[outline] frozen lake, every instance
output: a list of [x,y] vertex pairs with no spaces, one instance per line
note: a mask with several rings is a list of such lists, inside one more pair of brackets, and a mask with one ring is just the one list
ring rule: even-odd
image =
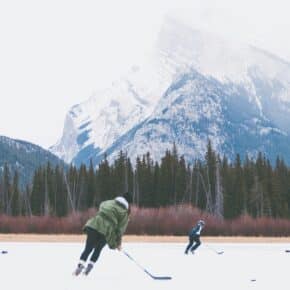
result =
[[172,289],[176,290],[189,289],[195,289],[199,290],[206,289],[235,290],[258,289],[265,290],[269,289],[286,290],[290,289],[290,253],[285,253],[285,249],[290,248],[290,244],[235,244],[207,243],[207,245],[218,251],[225,251],[221,256],[202,244],[195,255],[184,255],[185,244],[177,243],[124,243],[123,248],[146,269],[154,275],[172,276],[172,280],[164,281],[154,280],[147,275],[121,252],[111,250],[105,247],[98,262],[89,276],[74,277],[72,273],[77,263],[83,247],[83,243],[14,243],[0,242],[0,250],[7,250],[9,254],[0,254],[0,264],[1,290],[68,290],[85,289],[89,290],[98,289],[102,290],[157,289]]

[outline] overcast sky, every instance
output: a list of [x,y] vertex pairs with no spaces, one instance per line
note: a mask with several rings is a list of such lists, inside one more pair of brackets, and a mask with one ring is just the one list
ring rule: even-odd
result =
[[55,143],[62,133],[65,115],[71,106],[85,100],[96,90],[107,86],[115,79],[128,70],[129,66],[140,61],[153,44],[165,14],[172,15],[195,27],[218,33],[225,36],[247,42],[272,52],[289,61],[290,61],[290,39],[289,35],[290,21],[289,13],[290,5],[287,0],[171,0],[82,0],[78,1],[70,0],[18,0],[0,0],[0,135],[26,140],[47,148]]

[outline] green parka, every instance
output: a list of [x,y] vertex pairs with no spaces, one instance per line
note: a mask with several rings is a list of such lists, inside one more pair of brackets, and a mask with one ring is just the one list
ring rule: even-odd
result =
[[122,236],[124,233],[127,227],[129,219],[129,211],[125,204],[122,202],[122,198],[117,198],[113,200],[108,200],[101,203],[98,212],[96,216],[88,220],[84,227],[84,228],[89,227],[95,230],[104,235],[108,244],[111,249],[117,248],[121,243]]

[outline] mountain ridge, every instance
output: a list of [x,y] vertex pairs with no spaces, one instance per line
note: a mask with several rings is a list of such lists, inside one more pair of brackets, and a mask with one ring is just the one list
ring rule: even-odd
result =
[[22,188],[31,183],[35,169],[49,162],[53,165],[64,165],[63,161],[49,151],[44,149],[41,147],[32,143],[23,140],[13,139],[6,136],[0,135],[0,177],[3,172],[4,165],[7,164],[11,175],[15,173],[13,172],[17,170],[19,177],[20,185]]
[[[88,101],[72,108],[68,114],[62,138],[51,150],[66,160],[78,164],[93,159],[98,163],[105,152],[111,161],[119,150],[127,151],[129,156],[134,158],[138,155],[145,154],[145,150],[155,150],[154,157],[158,160],[165,150],[171,148],[174,141],[178,145],[181,154],[192,152],[188,158],[193,159],[203,155],[206,140],[211,139],[218,152],[231,156],[235,153],[254,155],[261,149],[273,159],[275,155],[290,155],[290,148],[285,144],[289,142],[290,130],[290,65],[279,57],[260,49],[248,45],[233,43],[214,35],[195,30],[171,19],[166,19],[149,60],[142,66],[134,66],[128,75],[113,83],[112,87],[91,97]],[[194,138],[186,136],[186,130],[183,134],[174,133],[172,123],[179,123],[186,127]],[[207,120],[195,122],[194,117],[202,115],[198,110],[202,110],[203,115],[211,114]],[[161,122],[161,108],[167,111],[168,122]],[[162,134],[153,140],[145,137],[141,130],[151,137],[159,130]],[[210,91],[206,91],[206,86],[211,88],[218,96],[215,101]],[[178,99],[185,107],[172,102],[169,107],[170,98]],[[177,107],[188,118],[182,120],[182,115],[177,116]],[[220,109],[217,117],[215,110],[218,105],[229,110]],[[160,128],[153,124],[153,120],[158,120]],[[248,139],[248,146],[243,142],[242,138]],[[186,95],[188,100],[182,99],[182,94]],[[203,125],[207,121],[209,126]],[[220,123],[216,123],[218,117]]]

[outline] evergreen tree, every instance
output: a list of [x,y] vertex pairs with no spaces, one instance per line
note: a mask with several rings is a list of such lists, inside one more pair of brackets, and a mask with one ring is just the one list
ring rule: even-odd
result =
[[97,192],[96,179],[94,167],[91,159],[88,173],[88,178],[87,193],[86,206],[87,208],[94,207],[97,199]]
[[206,181],[208,190],[206,192],[206,197],[207,203],[206,207],[208,212],[213,213],[214,213],[214,204],[216,197],[216,166],[217,160],[216,155],[212,147],[211,142],[212,141],[208,140],[207,150],[205,158],[206,162]]
[[207,174],[207,166],[204,166],[200,160],[198,160],[194,163],[193,172],[193,178],[194,198],[194,205],[203,210],[204,210],[208,209],[210,200],[209,190],[206,182],[205,177]]
[[234,183],[233,181],[234,171],[233,167],[229,162],[226,156],[224,156],[221,165],[221,174],[223,190],[224,200],[224,216],[227,218],[233,215],[230,203],[232,199],[232,194],[234,191]]
[[245,193],[243,203],[243,213],[246,214],[252,214],[251,211],[251,193],[255,183],[255,165],[253,161],[249,159],[248,155],[246,155],[244,165],[244,179]]
[[181,203],[185,195],[187,190],[189,191],[187,184],[187,169],[185,160],[183,156],[181,156],[179,160],[177,167],[176,165],[175,190],[175,204],[180,203]]
[[128,177],[127,158],[125,154],[121,151],[120,151],[117,159],[114,161],[114,165],[112,171],[112,177],[113,193],[113,197],[117,196],[127,191],[128,191]]
[[21,206],[22,208],[21,201],[20,197],[21,198],[19,190],[19,176],[17,171],[15,171],[13,179],[12,193],[11,202],[11,213],[14,217],[15,216],[21,215]]
[[159,162],[153,160],[149,152],[138,158],[133,166],[127,155],[121,151],[115,161],[111,165],[105,157],[96,170],[91,160],[88,168],[83,164],[78,168],[72,165],[66,171],[60,166],[52,167],[50,162],[36,170],[31,186],[27,186],[26,191],[20,192],[19,187],[19,174],[15,172],[12,183],[8,164],[4,166],[0,180],[0,213],[11,215],[49,215],[64,216],[73,211],[82,211],[99,204],[102,200],[111,199],[128,190],[133,192],[134,202],[139,207],[155,207],[175,205],[181,203],[189,203],[218,217],[233,218],[246,214],[256,217],[268,216],[290,218],[290,169],[281,158],[277,157],[275,168],[260,152],[255,160],[246,156],[243,163],[238,153],[232,163],[224,156],[221,161],[209,141],[204,159],[195,161],[192,166],[181,156],[179,158],[176,145],[173,145],[172,151],[167,150]]
[[11,182],[10,171],[7,163],[4,164],[3,181],[3,205],[4,213],[8,215],[12,214],[11,213],[11,199],[12,193]]
[[135,194],[135,202],[137,205],[138,206],[143,206],[144,202],[146,203],[146,196],[144,182],[145,169],[146,165],[145,161],[145,157],[143,155],[142,162],[141,160],[138,156],[136,162],[136,166],[135,177],[136,175],[135,181],[136,185]]
[[139,164],[137,173],[138,175],[139,186],[140,202],[144,207],[152,207],[154,204],[154,191],[153,187],[154,183],[154,171],[153,173],[154,168],[154,164],[149,152],[147,154],[143,156],[141,164]]
[[21,215],[24,215],[31,216],[32,214],[30,202],[30,193],[31,191],[28,185],[27,185],[24,192],[23,193],[23,198]]
[[160,206],[166,206],[172,204],[174,201],[173,187],[172,185],[173,181],[172,162],[172,156],[169,150],[165,151],[165,156],[161,159],[160,174],[160,202]]
[[97,173],[97,186],[101,201],[108,199],[110,199],[114,197],[113,185],[111,169],[105,155],[103,160],[99,165],[99,167]]
[[233,186],[229,192],[226,200],[226,204],[228,208],[227,213],[227,217],[230,218],[234,218],[239,216],[247,210],[243,208],[244,204],[245,194],[244,179],[243,170],[241,162],[240,156],[241,155],[237,154],[233,170]]
[[30,198],[31,210],[31,211],[33,215],[39,215],[39,216],[44,214],[44,205],[45,199],[44,190],[43,169],[39,168],[35,173],[34,175],[31,194]]
[[158,163],[159,162],[155,162],[153,176],[153,202],[152,206],[154,207],[158,207],[159,206],[161,201],[160,200],[160,167]]
[[75,211],[77,209],[78,205],[79,191],[78,192],[79,186],[79,178],[78,169],[74,166],[71,164],[68,170],[67,175],[67,186],[69,189],[71,197],[70,196],[71,200],[72,206],[71,204],[72,210],[73,211]]
[[273,216],[276,217],[288,218],[289,206],[288,200],[289,188],[290,184],[289,179],[288,169],[285,165],[283,161],[278,157],[277,157],[274,171],[272,173],[272,183],[273,189],[271,197],[271,201],[273,212]]
[[221,170],[220,165],[221,161],[219,155],[217,158],[216,169],[215,180],[216,178],[215,191],[216,189],[215,195],[214,214],[217,218],[222,219],[224,218],[224,195],[221,177]]
[[179,168],[178,159],[178,155],[177,148],[175,142],[174,142],[172,151],[171,164],[171,168],[172,174],[171,172],[172,178],[172,189],[173,200],[173,204],[176,205],[178,200],[177,182],[178,166]]
[[134,181],[134,177],[133,166],[132,166],[130,158],[127,158],[126,169],[127,175],[126,173],[127,177],[126,176],[127,184],[127,188],[126,192],[127,190],[132,193],[133,193],[134,189],[134,185],[133,187]]
[[78,193],[76,210],[81,211],[85,210],[86,209],[87,191],[88,193],[87,182],[87,170],[85,165],[83,164],[82,164],[79,169],[78,174]]
[[54,197],[55,195],[55,214],[60,217],[65,216],[68,214],[68,207],[69,205],[67,188],[64,179],[64,172],[62,168],[61,168],[57,165],[54,172],[55,188]]

